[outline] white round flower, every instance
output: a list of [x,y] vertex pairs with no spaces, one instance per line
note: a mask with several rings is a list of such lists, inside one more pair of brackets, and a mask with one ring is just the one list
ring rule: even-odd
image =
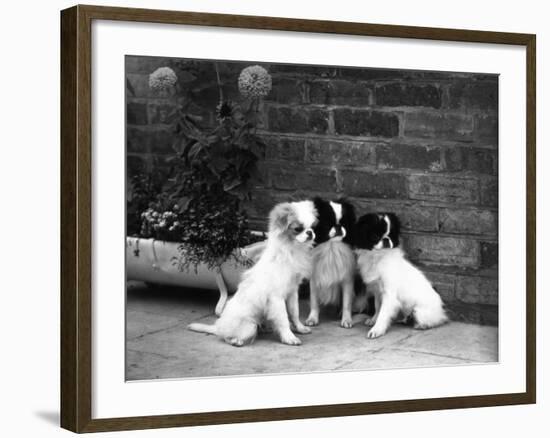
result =
[[149,86],[152,90],[157,91],[163,91],[168,90],[176,84],[177,80],[177,76],[175,72],[169,67],[160,67],[149,75]]
[[264,97],[272,90],[272,78],[265,68],[258,65],[255,65],[244,68],[241,72],[238,79],[238,85],[240,93],[245,97]]

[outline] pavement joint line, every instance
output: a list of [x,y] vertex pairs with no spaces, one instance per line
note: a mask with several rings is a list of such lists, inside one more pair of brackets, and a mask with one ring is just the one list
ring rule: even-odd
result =
[[192,320],[192,322],[197,322],[210,317],[214,317],[216,315],[213,313],[209,313],[198,317],[197,318]]
[[404,352],[409,352],[433,356],[445,358],[459,360],[469,363],[474,362],[486,362],[478,359],[466,358],[457,356],[441,354],[424,351],[414,349],[394,348],[390,348],[390,349],[399,351]]
[[418,332],[418,333],[413,332],[408,334],[404,337],[397,340],[396,341],[393,345],[396,345],[401,344],[406,341],[416,336],[421,335],[422,332]]
[[145,354],[157,356],[167,360],[176,360],[181,359],[177,356],[173,356],[165,355],[158,353],[147,351],[138,350],[130,348],[126,348],[126,352],[130,352],[140,354]]
[[165,317],[169,317],[181,320],[185,318],[185,316],[177,316],[167,315],[164,313],[157,312],[146,310],[136,310],[128,309],[128,313],[141,313],[154,316]]
[[128,341],[133,341],[144,338],[144,337],[161,332],[165,331],[170,330],[179,326],[186,323],[183,321],[181,321],[177,323],[176,324],[159,329],[149,331],[141,334],[137,336],[131,338],[127,338]]

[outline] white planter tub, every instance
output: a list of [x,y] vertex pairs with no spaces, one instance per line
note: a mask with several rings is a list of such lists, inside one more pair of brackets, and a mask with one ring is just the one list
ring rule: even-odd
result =
[[[187,270],[181,271],[174,264],[173,260],[180,255],[178,249],[179,243],[132,237],[126,237],[126,279],[161,284],[203,289],[218,289],[220,293],[220,298],[216,306],[216,314],[220,315],[227,299],[228,291],[236,291],[242,272],[247,268],[233,259],[223,262],[219,271],[208,269],[206,265],[199,265],[195,271],[193,265]],[[262,241],[253,244],[241,249],[243,256],[254,262],[258,259],[266,243]]]

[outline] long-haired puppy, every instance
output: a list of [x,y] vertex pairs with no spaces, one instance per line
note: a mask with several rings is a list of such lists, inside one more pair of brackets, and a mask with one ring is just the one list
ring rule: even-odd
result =
[[332,304],[341,304],[342,313],[340,325],[345,328],[352,328],[352,306],[354,295],[354,280],[356,269],[355,255],[349,243],[352,238],[352,233],[356,218],[354,208],[351,204],[341,199],[333,202],[329,202],[320,198],[315,198],[313,202],[317,211],[319,221],[314,228],[316,235],[315,241],[317,245],[313,250],[313,264],[310,282],[310,312],[305,325],[313,326],[319,324],[319,317],[320,307]]
[[217,335],[230,345],[239,346],[254,342],[260,324],[268,322],[279,336],[282,343],[290,345],[301,345],[301,340],[292,333],[290,322],[296,332],[303,334],[311,333],[310,329],[302,324],[299,319],[298,296],[298,288],[302,280],[309,277],[311,273],[311,252],[314,242],[315,234],[312,228],[317,221],[315,208],[312,200],[279,204],[270,212],[268,236],[265,249],[256,264],[245,272],[235,294],[228,302],[219,319],[212,325],[194,323],[187,326],[190,330]]
[[376,338],[385,334],[394,319],[401,313],[405,321],[412,316],[415,329],[426,329],[440,325],[448,321],[442,300],[423,273],[408,260],[399,245],[399,236],[400,228],[397,216],[391,213],[373,213],[362,216],[356,223],[354,241],[358,257],[357,262],[361,276],[365,284],[374,286],[375,310],[374,317],[366,319],[365,324],[373,326],[368,333],[368,338]]

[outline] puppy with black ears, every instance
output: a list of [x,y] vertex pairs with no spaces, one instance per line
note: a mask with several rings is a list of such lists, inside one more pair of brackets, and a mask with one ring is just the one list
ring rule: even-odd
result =
[[361,276],[365,284],[374,286],[375,310],[374,317],[366,319],[365,324],[372,326],[367,335],[368,338],[376,338],[385,334],[394,319],[401,313],[405,321],[412,316],[415,329],[428,329],[442,324],[448,321],[441,298],[424,274],[408,260],[399,245],[400,224],[396,215],[392,213],[372,213],[363,216],[358,220],[355,229],[354,241],[358,257],[357,262]]
[[299,319],[298,296],[298,288],[302,280],[311,276],[312,256],[311,252],[314,242],[315,234],[312,228],[317,222],[315,207],[312,201],[295,202],[278,204],[270,213],[268,237],[264,251],[255,265],[245,272],[235,294],[228,302],[219,319],[212,325],[197,323],[190,324],[188,328],[193,331],[217,335],[231,345],[242,346],[253,342],[262,323],[268,322],[279,336],[282,343],[289,345],[301,345],[301,340],[292,333],[291,328],[302,334],[310,333],[311,329],[303,325]]
[[316,246],[313,250],[313,264],[310,282],[310,312],[305,324],[313,327],[319,323],[319,317],[320,307],[332,304],[341,304],[342,312],[340,325],[345,328],[352,328],[352,306],[354,295],[354,281],[356,270],[355,255],[349,243],[352,239],[353,229],[356,217],[354,207],[342,199],[330,202],[317,197],[313,201],[317,212],[318,222],[314,229],[316,236],[315,240]]

